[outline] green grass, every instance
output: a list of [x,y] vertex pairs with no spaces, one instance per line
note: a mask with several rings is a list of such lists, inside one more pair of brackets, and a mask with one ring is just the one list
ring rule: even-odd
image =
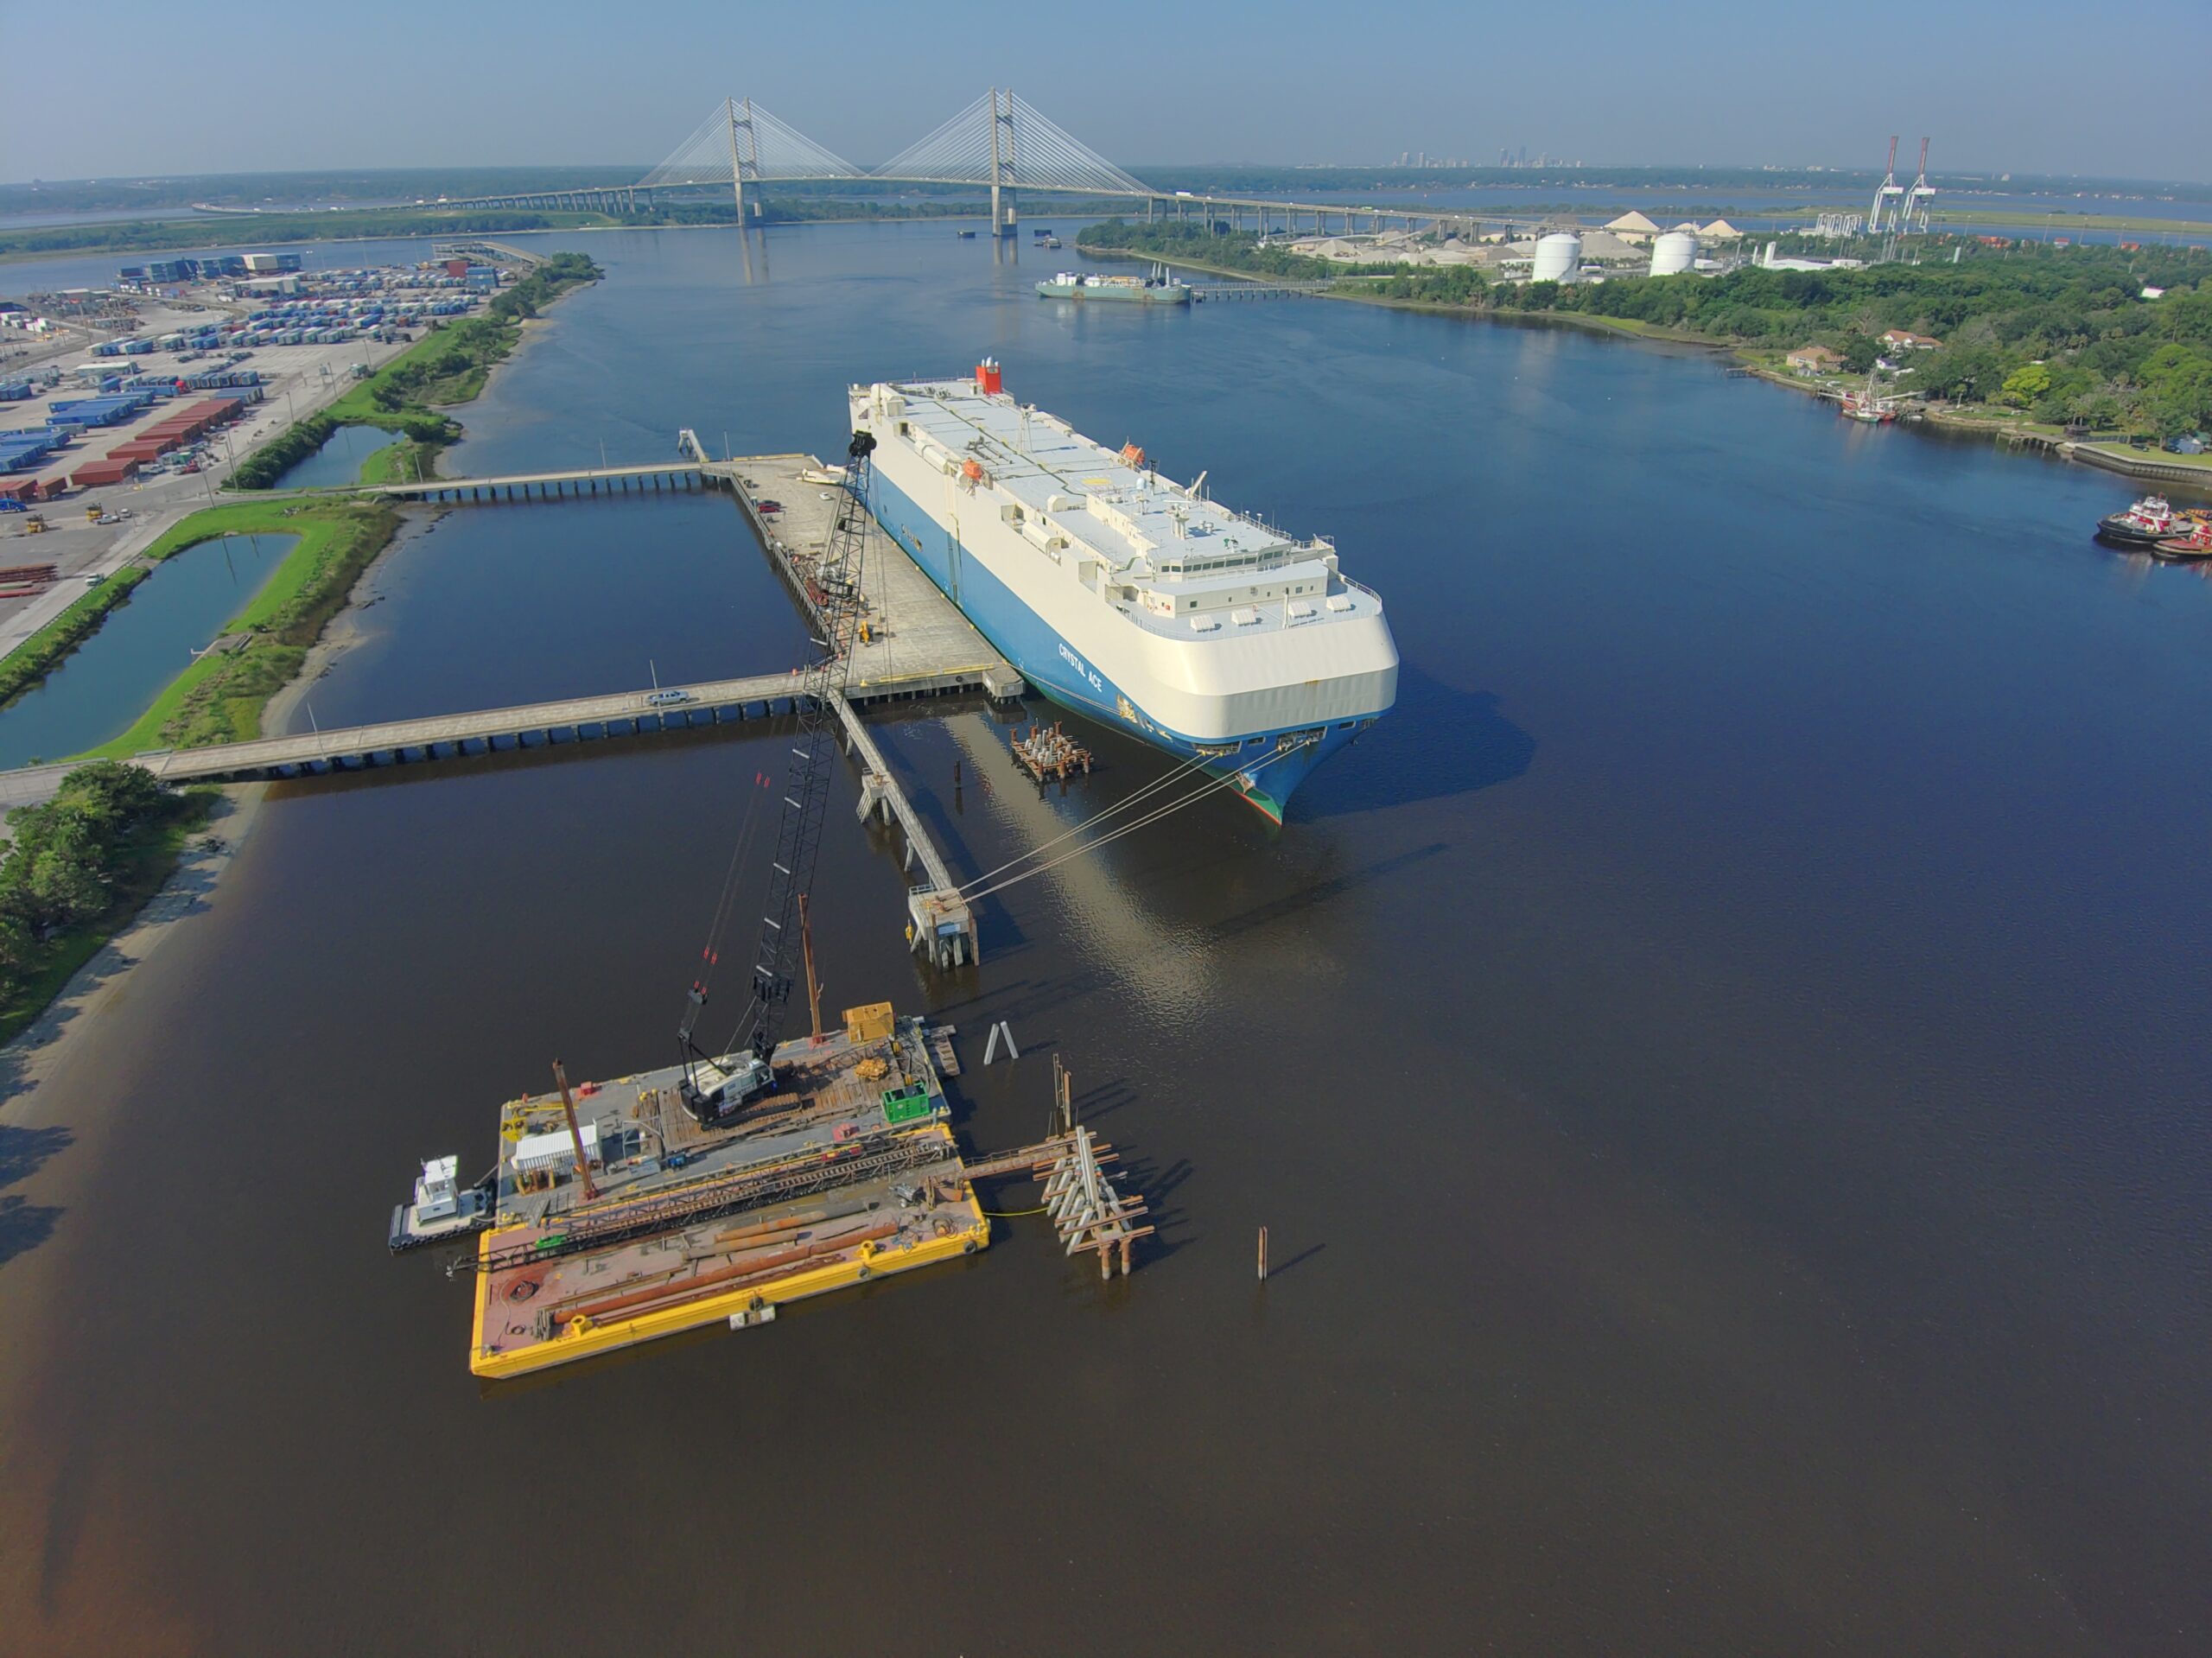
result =
[[[396,425],[403,410],[386,410],[373,399],[377,387],[391,382],[401,369],[426,369],[431,377],[423,390],[442,403],[466,402],[480,393],[489,365],[475,362],[473,354],[480,348],[480,341],[468,331],[449,327],[430,332],[366,378],[357,383],[323,411],[327,418],[342,424]],[[450,395],[454,390],[467,390],[467,396]]]
[[73,975],[126,926],[174,874],[187,842],[205,824],[214,796],[212,791],[192,789],[175,797],[173,815],[136,836],[120,849],[109,905],[98,915],[60,931],[41,943],[37,964],[23,973],[13,994],[0,1007],[0,1043],[10,1041],[40,1016]]
[[[469,377],[460,359],[464,353],[482,349],[480,342],[453,328],[442,328],[428,334],[320,411],[275,435],[248,457],[225,486],[226,491],[246,492],[270,488],[287,467],[316,452],[339,426],[368,425],[401,435],[415,445],[426,476],[435,474],[434,455],[460,435],[458,425],[415,397],[393,409],[375,402],[375,389],[391,381],[397,371],[421,364],[439,371],[427,389],[438,391],[443,402],[467,401],[467,397],[442,395],[448,390],[460,390]],[[368,475],[368,463],[399,447],[396,443],[365,460],[362,482],[394,481]],[[485,374],[480,367],[470,397],[481,391]]]
[[2083,444],[2080,447],[2096,448],[2116,458],[2134,461],[2183,467],[2203,470],[2212,476],[2212,454],[2190,455],[2171,453],[2158,446],[2147,450],[2135,450],[2123,441],[2116,443],[2108,441]]
[[124,759],[150,749],[250,740],[260,734],[260,716],[268,701],[296,675],[308,650],[368,565],[389,542],[398,524],[397,515],[386,505],[276,500],[219,506],[194,514],[164,535],[151,550],[163,555],[216,537],[251,533],[297,535],[299,542],[253,599],[223,630],[256,636],[235,653],[202,655],[168,684],[128,730],[78,759]]
[[[415,472],[408,457],[418,453],[421,448],[411,440],[401,438],[364,456],[358,472],[358,481],[365,486],[411,480]],[[426,465],[423,472],[429,475],[434,469]]]

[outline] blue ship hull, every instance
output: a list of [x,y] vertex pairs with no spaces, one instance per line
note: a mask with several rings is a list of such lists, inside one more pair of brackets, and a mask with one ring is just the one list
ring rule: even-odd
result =
[[[1221,749],[1222,742],[1203,743],[1165,728],[1135,697],[1101,673],[880,471],[872,474],[869,505],[877,520],[982,634],[1040,693],[1064,708],[1138,737],[1182,760],[1198,757],[1202,748]],[[1315,729],[1311,726],[1243,734],[1236,753],[1204,755],[1204,768],[1221,777],[1236,777],[1236,792],[1278,823],[1293,793],[1313,768],[1356,738],[1371,720],[1332,722],[1313,741],[1279,753],[1277,739]],[[1146,724],[1134,724],[1119,712],[1124,702],[1143,715]]]

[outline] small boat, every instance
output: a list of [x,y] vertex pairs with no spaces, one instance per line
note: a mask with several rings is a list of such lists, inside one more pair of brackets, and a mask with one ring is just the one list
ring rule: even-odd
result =
[[2107,515],[2099,521],[2097,534],[2101,538],[2116,545],[2146,549],[2155,547],[2160,541],[2186,533],[2184,526],[2164,498],[2154,494],[2138,500],[2125,511]]
[[973,229],[957,229],[956,235],[960,239],[974,239],[978,233]]
[[1886,402],[1877,394],[1875,373],[1870,372],[1864,391],[1844,393],[1840,400],[1840,412],[1847,418],[1864,423],[1885,423],[1896,420],[1896,411],[1893,403]]
[[2200,517],[2178,520],[2176,526],[2182,533],[2158,541],[2152,549],[2159,556],[2179,559],[2198,559],[2212,556],[2212,518]]

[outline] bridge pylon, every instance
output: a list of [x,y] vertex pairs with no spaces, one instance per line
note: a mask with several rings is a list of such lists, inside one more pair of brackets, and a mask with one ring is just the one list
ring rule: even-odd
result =
[[1020,176],[1014,162],[1014,121],[1013,90],[1007,89],[1002,111],[998,88],[990,91],[992,139],[991,218],[994,238],[1003,238],[1015,233],[1014,221],[1017,210],[1012,179]]

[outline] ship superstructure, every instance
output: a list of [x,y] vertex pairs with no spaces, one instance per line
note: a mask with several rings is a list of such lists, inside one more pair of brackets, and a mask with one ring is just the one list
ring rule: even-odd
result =
[[1179,485],[1160,474],[1134,443],[1115,452],[1005,393],[997,365],[986,361],[971,378],[854,386],[852,422],[877,438],[870,500],[875,517],[986,637],[1044,694],[1224,776],[1273,818],[1314,765],[1370,727],[1394,702],[1398,658],[1379,595],[1344,575],[1326,538],[1299,539],[1210,499],[1200,480]]

